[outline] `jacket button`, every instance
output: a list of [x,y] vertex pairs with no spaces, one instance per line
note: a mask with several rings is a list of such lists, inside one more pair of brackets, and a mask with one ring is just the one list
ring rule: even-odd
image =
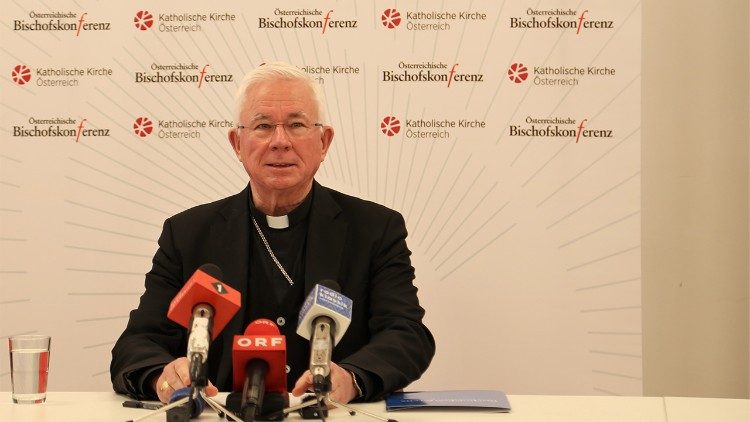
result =
[[278,317],[276,321],[278,326],[284,326],[285,324],[285,319],[282,317]]

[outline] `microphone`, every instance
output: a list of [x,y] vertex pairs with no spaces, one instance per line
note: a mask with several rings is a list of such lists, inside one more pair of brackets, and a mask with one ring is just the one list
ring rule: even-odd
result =
[[232,348],[233,382],[234,391],[242,391],[241,401],[239,406],[240,414],[244,416],[244,421],[252,421],[257,416],[278,410],[283,409],[284,401],[273,409],[267,408],[270,403],[267,399],[264,407],[264,398],[266,393],[288,400],[286,388],[286,341],[285,336],[281,335],[275,323],[267,319],[257,319],[247,326],[244,335],[235,335]]
[[[206,404],[202,396],[198,395],[194,395],[187,403],[167,410],[167,415],[166,420],[169,422],[182,422],[196,418],[203,412]],[[191,388],[185,387],[175,391],[170,398],[170,404],[192,395]]]
[[332,351],[335,345],[340,341],[347,329],[351,320],[353,303],[351,299],[340,293],[340,286],[334,280],[323,280],[311,290],[302,307],[298,320],[297,333],[301,336],[310,340],[311,346],[310,362],[309,369],[313,376],[313,388],[317,395],[330,391],[330,367]]
[[241,300],[240,293],[236,290],[220,281],[222,273],[219,267],[213,264],[204,264],[192,275],[170,303],[167,315],[169,319],[189,329],[187,356],[190,362],[190,377],[195,386],[205,387],[208,383],[205,363],[208,358],[209,345],[218,335],[240,308]]

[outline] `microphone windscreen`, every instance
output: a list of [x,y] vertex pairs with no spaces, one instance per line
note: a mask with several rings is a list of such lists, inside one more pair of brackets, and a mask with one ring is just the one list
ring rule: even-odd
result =
[[[197,397],[192,400],[192,406],[190,409],[190,418],[196,418],[202,413],[205,408],[205,402],[202,396],[198,393]],[[170,398],[170,403],[173,403],[181,399],[189,396],[191,392],[191,387],[185,387],[175,391]]]
[[257,336],[259,335],[268,336],[281,335],[278,326],[272,321],[267,319],[261,318],[262,319],[257,319],[250,323],[246,328],[244,335],[249,336],[253,335]]
[[318,284],[322,286],[326,287],[332,290],[340,293],[341,291],[340,285],[335,281],[331,279],[323,279],[325,280],[321,280]]
[[216,279],[219,280],[223,279],[223,273],[221,269],[216,265],[211,263],[207,263],[200,266],[198,269],[204,272]]

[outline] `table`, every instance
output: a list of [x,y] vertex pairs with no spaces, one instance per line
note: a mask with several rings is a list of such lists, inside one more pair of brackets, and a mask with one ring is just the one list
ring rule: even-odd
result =
[[732,399],[696,398],[674,397],[667,397],[665,400],[665,412],[667,417],[667,421],[690,422],[725,421],[741,421],[746,422],[750,421],[750,400]]
[[[724,422],[748,422],[750,418],[750,400],[687,398],[588,396],[560,396],[508,395],[512,413],[496,413],[453,411],[410,411],[386,412],[383,402],[351,405],[352,407],[404,422],[464,421],[533,422],[691,422],[719,421]],[[120,405],[126,398],[111,392],[49,392],[46,403],[38,405],[22,405],[12,404],[10,392],[0,392],[0,421],[36,422],[99,421],[124,421],[144,415],[147,410],[124,408]],[[351,417],[343,409],[330,410],[328,421],[335,422],[348,421],[352,422],[375,421],[360,414]],[[201,421],[222,421],[209,409],[200,416]],[[164,421],[166,417],[162,414],[143,421]],[[299,415],[292,414],[286,421],[303,421]],[[219,401],[223,402],[224,395],[220,395]]]

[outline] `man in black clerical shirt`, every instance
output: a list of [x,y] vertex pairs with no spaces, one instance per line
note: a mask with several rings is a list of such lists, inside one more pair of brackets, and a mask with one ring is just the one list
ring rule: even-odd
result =
[[295,334],[297,316],[304,298],[314,285],[324,279],[334,279],[354,302],[351,325],[333,352],[331,399],[344,403],[354,400],[377,400],[419,378],[431,361],[436,346],[430,331],[422,324],[424,310],[419,306],[403,217],[393,210],[323,187],[313,179],[332,142],[334,129],[326,123],[320,87],[305,72],[283,62],[263,65],[248,74],[238,92],[236,101],[237,125],[229,131],[229,143],[250,177],[248,186],[239,194],[184,211],[166,220],[150,272],[146,276],[146,290],[112,352],[111,375],[115,391],[139,398],[158,398],[165,403],[175,390],[189,385],[185,329],[165,318],[169,303],[191,274],[203,263],[216,263],[223,271],[224,281],[242,293],[242,307],[211,346],[207,366],[211,384],[206,392],[209,396],[231,388],[231,336],[242,333],[249,322],[261,317],[275,321],[287,339],[287,367],[288,387],[297,397],[313,386],[307,366],[310,342]]

